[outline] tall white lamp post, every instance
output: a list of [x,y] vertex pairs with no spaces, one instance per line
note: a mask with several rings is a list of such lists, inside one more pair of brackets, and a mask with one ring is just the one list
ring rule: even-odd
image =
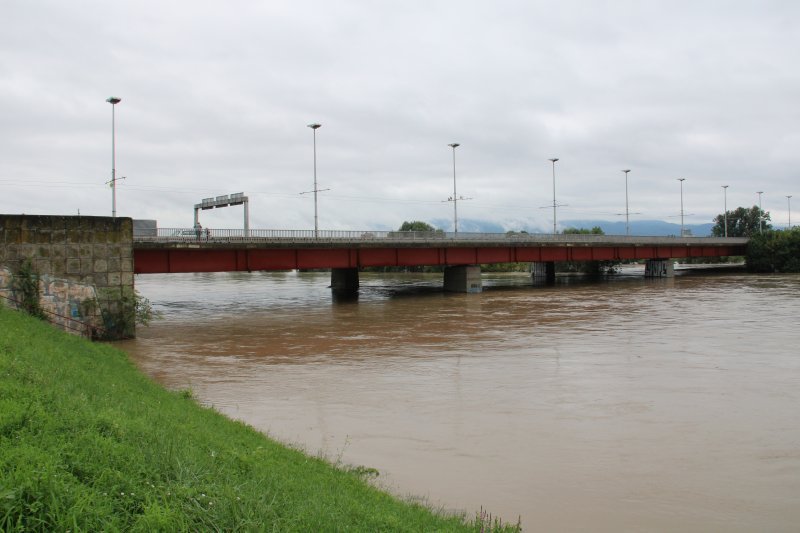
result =
[[322,124],[314,123],[307,126],[313,130],[313,174],[314,214],[314,235],[316,239],[318,236],[318,202],[317,169],[316,146],[316,130],[321,127]]
[[788,229],[791,229],[791,201],[792,195],[787,195],[788,217]]
[[121,100],[121,98],[112,96],[105,100],[112,105],[112,176],[111,180],[112,194],[112,218],[116,218],[116,186],[115,163],[115,107]]
[[728,237],[727,213],[727,191],[728,185],[723,185],[722,187],[724,191],[724,237]]
[[680,201],[681,199],[680,207],[681,227],[680,232],[680,236],[684,238],[684,215],[683,192],[683,183],[685,180],[685,178],[680,178],[676,179],[680,182]]
[[759,199],[759,233],[763,235],[763,219],[762,200],[761,202],[762,198],[763,191],[757,191],[757,192]]
[[628,174],[630,171],[630,169],[626,169],[621,171],[625,174],[625,204],[626,226],[626,235],[630,235],[629,226],[629,214],[628,191]]
[[455,149],[461,145],[458,143],[452,143],[447,145],[452,148],[453,166],[453,186],[454,190],[453,194],[454,216],[454,233],[458,232],[457,205],[458,198],[456,188],[456,170],[455,153]]
[[555,169],[555,163],[560,159],[556,158],[552,158],[548,160],[552,162],[552,170],[553,192],[553,219],[554,217],[553,226],[553,234],[555,235],[557,232],[557,213],[556,192]]

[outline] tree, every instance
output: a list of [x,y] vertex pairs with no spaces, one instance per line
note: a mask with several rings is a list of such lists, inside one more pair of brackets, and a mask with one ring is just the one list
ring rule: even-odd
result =
[[572,227],[564,229],[561,234],[583,234],[604,235],[604,232],[601,227],[595,225],[591,230],[584,228],[576,228]]
[[[575,262],[571,261],[564,262],[559,265],[559,270],[574,271],[579,271],[594,277],[606,274],[614,273],[619,262],[614,260],[592,260],[590,261]],[[569,227],[563,230],[561,234],[570,235],[605,235],[601,227],[596,226],[590,229]]]
[[[732,211],[727,211],[727,236],[732,237],[750,237],[772,229],[770,222],[770,214],[762,210],[756,205],[751,208],[739,207]],[[725,236],[725,214],[719,214],[714,219],[715,226],[712,229],[712,236],[720,237]]]
[[404,221],[400,227],[398,231],[411,231],[432,232],[437,230],[433,226],[423,221]]

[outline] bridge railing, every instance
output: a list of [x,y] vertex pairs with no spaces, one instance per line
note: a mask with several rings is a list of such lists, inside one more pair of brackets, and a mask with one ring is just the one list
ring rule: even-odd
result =
[[263,229],[158,228],[155,232],[134,235],[134,240],[140,242],[189,242],[242,243],[250,242],[303,243],[347,243],[364,242],[409,243],[462,242],[473,243],[484,242],[586,244],[603,244],[601,243],[656,245],[695,244],[724,245],[745,244],[748,238],[654,236],[632,236],[581,234],[546,234],[510,232],[506,233],[476,233],[433,231],[391,231],[297,230]]

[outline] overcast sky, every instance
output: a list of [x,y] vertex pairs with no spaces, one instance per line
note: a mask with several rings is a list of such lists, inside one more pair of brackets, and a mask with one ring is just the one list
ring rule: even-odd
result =
[[[243,191],[250,198],[250,228],[311,229],[314,219],[313,185],[313,131],[306,126],[317,121],[317,178],[320,229],[388,229],[418,218],[452,230],[453,153],[448,144],[456,142],[457,195],[470,199],[458,203],[460,230],[476,220],[497,222],[505,229],[552,230],[553,190],[551,158],[560,158],[555,167],[558,220],[583,219],[625,220],[625,177],[621,170],[628,169],[630,218],[679,222],[681,177],[686,223],[707,222],[723,210],[723,185],[727,185],[727,207],[757,205],[759,191],[776,227],[788,222],[787,195],[797,194],[795,220],[800,221],[800,7],[799,1],[428,1],[377,2],[331,1],[3,0],[0,16],[0,213],[111,215],[111,143],[112,95],[122,98],[116,109],[116,156],[118,216],[157,219],[161,227],[191,227],[194,204],[206,197]],[[201,224],[215,228],[241,227],[243,209],[235,207],[201,212]]]

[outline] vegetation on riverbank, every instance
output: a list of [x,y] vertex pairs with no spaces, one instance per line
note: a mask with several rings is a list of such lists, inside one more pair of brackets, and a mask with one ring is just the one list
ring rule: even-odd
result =
[[403,502],[375,488],[363,479],[371,470],[340,468],[274,442],[247,426],[194,403],[190,392],[167,392],[139,372],[124,353],[112,347],[65,334],[32,317],[0,307],[0,531],[176,531],[236,530],[311,531],[489,531],[487,521],[477,518],[468,523],[461,517],[440,515],[421,505]]
[[746,260],[748,270],[752,272],[771,272],[794,273],[800,272],[800,226],[785,230],[770,230],[760,234],[752,235],[748,244]]

